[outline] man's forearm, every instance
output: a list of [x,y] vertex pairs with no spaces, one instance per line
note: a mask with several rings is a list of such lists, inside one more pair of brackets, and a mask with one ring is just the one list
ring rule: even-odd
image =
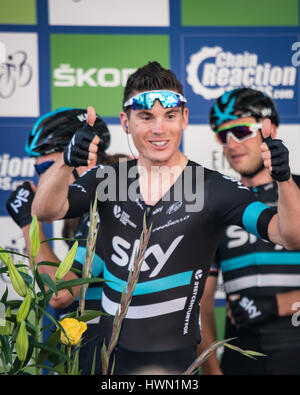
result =
[[[53,295],[50,301],[50,305],[54,308],[64,308],[70,305],[75,299],[79,295],[80,287],[73,287],[73,297],[68,290],[63,290],[59,291],[57,296]],[[59,258],[54,253],[51,248],[48,242],[43,242],[45,243],[41,243],[40,250],[38,256],[36,257],[35,264],[45,261],[48,262],[60,262]],[[48,274],[53,281],[55,281],[55,274],[58,267],[46,265],[40,265],[38,269],[40,274]],[[22,230],[24,236],[27,253],[30,257],[30,236],[29,238],[30,225],[26,225]],[[40,240],[43,241],[47,239],[44,232],[42,223],[39,221],[39,228]],[[65,281],[73,280],[78,278],[75,274],[69,271],[64,278]]]
[[[203,308],[201,316],[202,326],[202,340],[197,349],[197,354],[199,355],[207,349],[213,343],[217,340],[216,328],[215,321],[214,309],[213,308],[208,312],[203,312]],[[207,375],[219,375],[223,374],[221,370],[216,352],[212,352],[214,353],[201,365],[202,374]]]
[[47,171],[40,179],[32,206],[32,215],[36,214],[39,220],[46,221],[51,221],[63,218],[68,210],[68,189],[72,175],[73,167],[65,166],[62,155]]

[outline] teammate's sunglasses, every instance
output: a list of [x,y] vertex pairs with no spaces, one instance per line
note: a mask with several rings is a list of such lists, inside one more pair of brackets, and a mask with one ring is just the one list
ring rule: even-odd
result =
[[248,139],[256,136],[258,130],[262,128],[262,124],[258,123],[253,123],[251,124],[240,124],[228,126],[224,128],[220,129],[216,131],[216,137],[219,143],[220,143],[225,146],[228,144],[228,139],[230,135],[236,142],[242,142]]
[[37,173],[39,175],[43,174],[43,173],[51,167],[54,163],[54,161],[48,161],[44,162],[40,164],[35,164],[34,166]]
[[159,100],[164,108],[174,108],[179,106],[183,103],[187,102],[186,98],[181,95],[181,94],[166,90],[151,90],[153,91],[148,91],[140,93],[134,96],[127,100],[124,104],[125,109],[129,107],[134,110],[148,109],[149,111],[153,107],[155,100]]

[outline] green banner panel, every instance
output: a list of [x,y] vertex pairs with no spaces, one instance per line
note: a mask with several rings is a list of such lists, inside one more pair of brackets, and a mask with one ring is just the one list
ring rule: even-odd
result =
[[36,11],[36,0],[0,0],[0,24],[37,24]]
[[51,34],[52,99],[52,108],[71,106],[81,107],[94,106],[96,110],[101,116],[114,117],[119,116],[121,106],[124,87],[128,78],[137,68],[146,64],[150,61],[158,61],[165,67],[169,67],[169,37],[164,35],[101,35]]
[[212,0],[207,2],[196,0],[181,0],[182,14],[182,25],[187,26],[298,26],[298,0],[293,0],[279,1],[275,2],[271,0],[253,0],[245,2],[238,0]]

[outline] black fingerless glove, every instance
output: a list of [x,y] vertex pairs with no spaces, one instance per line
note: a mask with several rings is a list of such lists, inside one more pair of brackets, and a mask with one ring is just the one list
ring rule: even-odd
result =
[[64,161],[66,165],[73,167],[88,166],[89,147],[92,141],[96,134],[93,130],[93,127],[87,124],[83,128],[76,131],[68,145],[64,150]]
[[258,324],[266,321],[274,317],[278,316],[278,310],[276,297],[274,294],[273,296],[263,297],[252,297],[242,296],[237,299],[233,301],[229,299],[229,303],[232,315],[238,329],[246,328],[252,325]]
[[16,190],[12,192],[6,203],[7,210],[10,215],[17,225],[22,228],[26,225],[30,224],[32,222],[31,209],[32,204],[34,197],[34,193],[30,184],[27,180],[21,185],[18,186]]
[[284,144],[282,140],[278,139],[273,139],[269,136],[268,138],[264,139],[264,141],[267,145],[270,151],[271,155],[271,162],[272,170],[271,175],[273,179],[280,182],[289,180],[291,174],[289,164],[289,152],[287,148]]

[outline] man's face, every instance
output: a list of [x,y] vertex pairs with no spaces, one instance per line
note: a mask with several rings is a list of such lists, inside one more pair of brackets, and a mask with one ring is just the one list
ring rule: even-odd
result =
[[126,113],[121,114],[121,122],[125,130],[125,123],[128,127],[128,133],[132,134],[133,141],[139,153],[139,158],[153,165],[159,166],[164,165],[171,166],[175,165],[178,157],[180,144],[183,131],[187,125],[188,119],[188,108],[182,110],[182,106],[164,109],[159,100],[156,100],[153,106],[150,110],[130,110],[130,117],[128,118]]
[[[243,175],[251,174],[255,172],[262,164],[261,150],[260,147],[262,140],[260,132],[258,131],[255,136],[241,142],[238,142],[231,137],[233,136],[228,136],[227,145],[223,147],[224,154],[232,168],[237,172]],[[258,123],[253,117],[247,117],[245,118],[241,118],[223,123],[218,129],[222,129],[222,128],[239,124],[243,124]]]

